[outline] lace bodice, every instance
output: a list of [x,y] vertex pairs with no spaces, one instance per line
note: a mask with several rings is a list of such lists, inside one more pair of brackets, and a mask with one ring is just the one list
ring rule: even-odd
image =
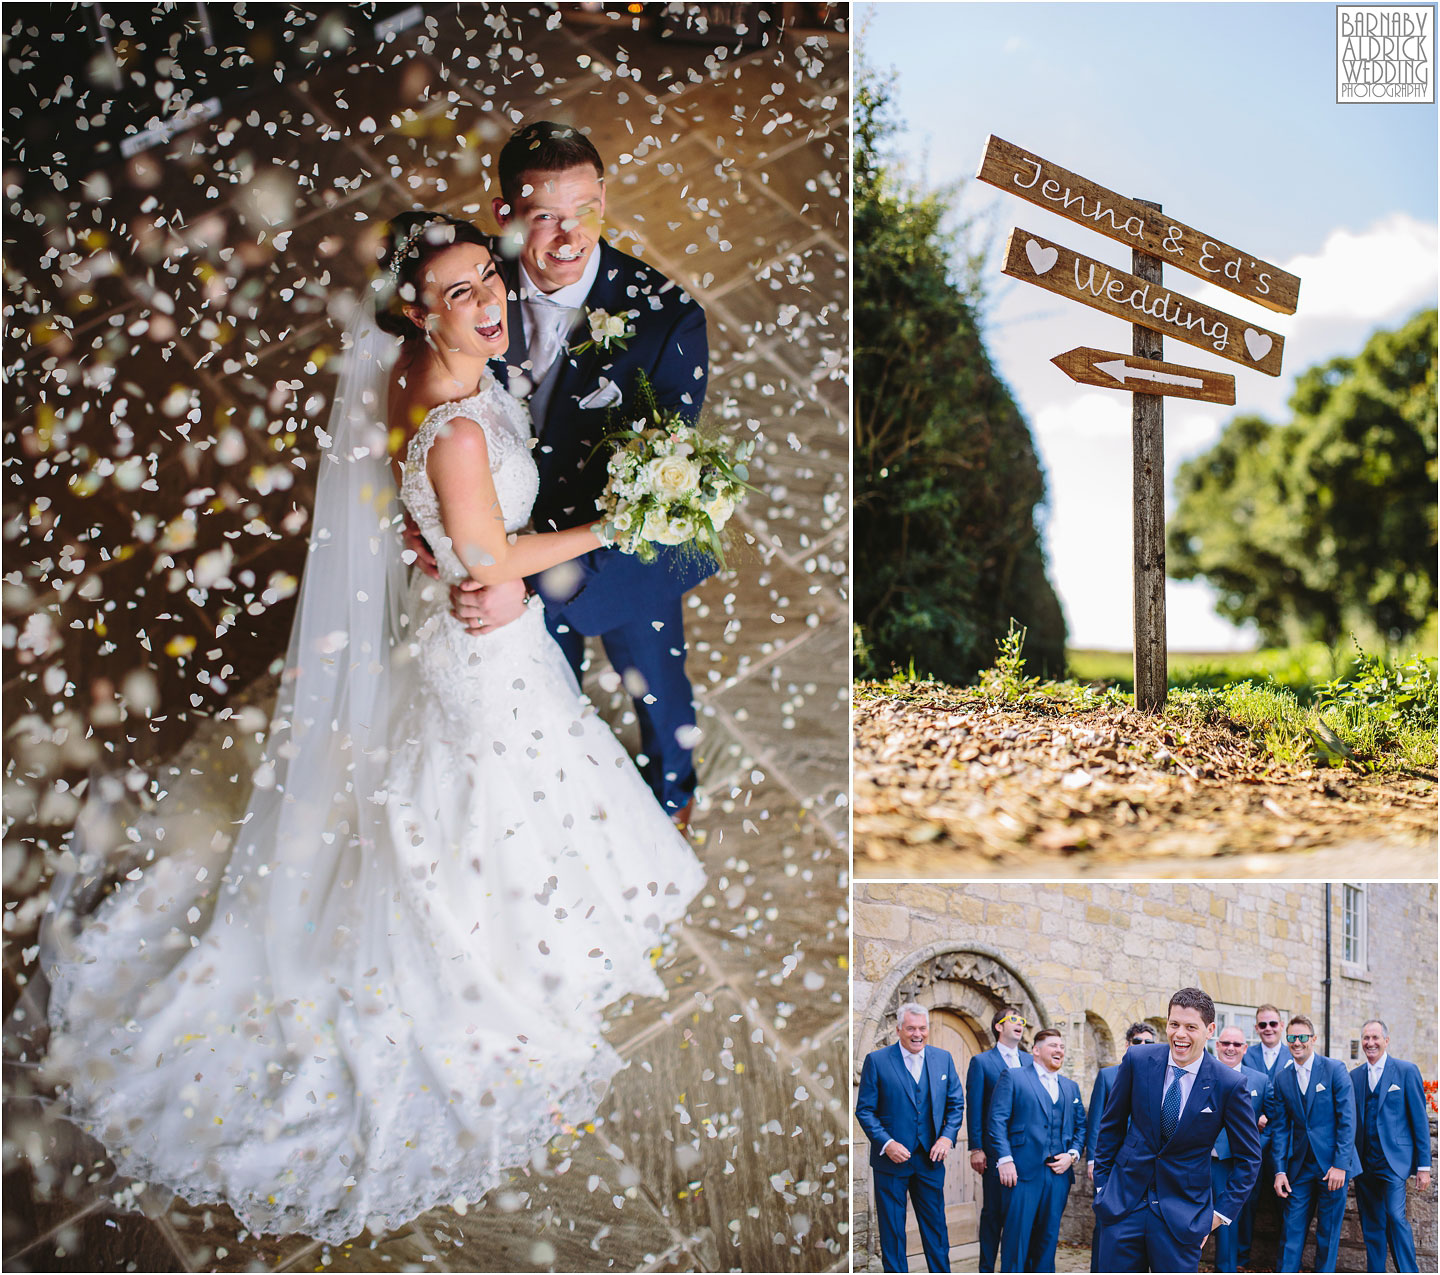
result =
[[400,498],[435,553],[437,566],[444,580],[460,580],[468,575],[444,532],[438,499],[425,469],[429,450],[445,426],[457,418],[473,419],[482,427],[487,440],[491,471],[507,532],[515,533],[527,526],[538,489],[538,472],[531,452],[530,421],[526,409],[492,378],[474,395],[430,409],[413,436],[406,452]]

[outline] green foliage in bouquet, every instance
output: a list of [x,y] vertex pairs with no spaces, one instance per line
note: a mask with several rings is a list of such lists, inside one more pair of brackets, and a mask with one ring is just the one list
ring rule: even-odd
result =
[[608,484],[596,503],[605,520],[606,538],[619,549],[648,563],[655,560],[662,545],[710,556],[725,569],[724,529],[749,487],[747,462],[753,454],[756,441],[748,439],[737,443],[691,422],[681,410],[660,408],[648,379],[641,373],[635,397],[642,414],[607,434],[601,445],[614,448],[607,464]]

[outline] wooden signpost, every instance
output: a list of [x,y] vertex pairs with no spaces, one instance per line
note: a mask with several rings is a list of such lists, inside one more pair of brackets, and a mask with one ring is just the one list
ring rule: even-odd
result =
[[1081,346],[1051,360],[1076,382],[1132,392],[1132,480],[1134,511],[1134,682],[1136,707],[1155,714],[1163,709],[1169,688],[1166,644],[1163,407],[1166,395],[1234,405],[1234,376],[1163,361],[1163,337],[1170,336],[1267,375],[1280,376],[1285,340],[1279,335],[1163,287],[1163,266],[1167,263],[1279,313],[1295,313],[1301,280],[1285,271],[1165,215],[1157,202],[1126,198],[992,135],[988,137],[979,172],[980,179],[1132,248],[1131,271],[1118,270],[1016,226],[1007,245],[1003,273],[1131,323],[1131,355]]
[[987,140],[978,178],[1072,221],[1279,313],[1293,314],[1297,307],[1300,280],[1296,276],[1160,213],[1158,206],[1123,197],[992,135]]
[[1106,265],[1017,227],[1011,233],[1002,272],[1126,321],[1178,339],[1272,376],[1280,375],[1284,339],[1271,331],[1252,325],[1162,287],[1157,282]]
[[1089,347],[1077,347],[1051,360],[1074,381],[1106,388],[1119,388],[1147,394],[1188,398],[1233,406],[1235,402],[1235,378],[1227,374]]

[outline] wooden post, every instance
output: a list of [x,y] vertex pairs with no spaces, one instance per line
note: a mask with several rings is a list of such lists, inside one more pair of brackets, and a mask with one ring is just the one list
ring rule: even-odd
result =
[[[1166,567],[1163,417],[1164,397],[1152,394],[1132,394],[1133,552],[1134,689],[1136,706],[1141,712],[1158,713],[1164,708],[1168,687],[1165,594]],[[1163,359],[1162,336],[1136,324],[1132,327],[1132,353],[1139,358]],[[1157,285],[1162,282],[1162,260],[1137,250],[1132,252],[1132,274]],[[1160,211],[1160,204],[1141,200],[1145,207]]]

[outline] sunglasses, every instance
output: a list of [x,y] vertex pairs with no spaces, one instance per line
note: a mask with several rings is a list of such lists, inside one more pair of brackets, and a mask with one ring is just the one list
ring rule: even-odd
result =
[[1277,1020],[1263,1021],[1257,1021],[1257,1028],[1269,1028],[1278,1027],[1282,1024]]
[[1285,1038],[1288,1043],[1305,1043],[1309,1041],[1313,1038],[1313,1034],[1287,1034]]
[[997,1026],[1003,1026],[1010,1022],[1015,1022],[1023,1027],[1028,1026],[1028,1021],[1021,1016],[1012,1014],[1005,1017],[1000,1020]]

